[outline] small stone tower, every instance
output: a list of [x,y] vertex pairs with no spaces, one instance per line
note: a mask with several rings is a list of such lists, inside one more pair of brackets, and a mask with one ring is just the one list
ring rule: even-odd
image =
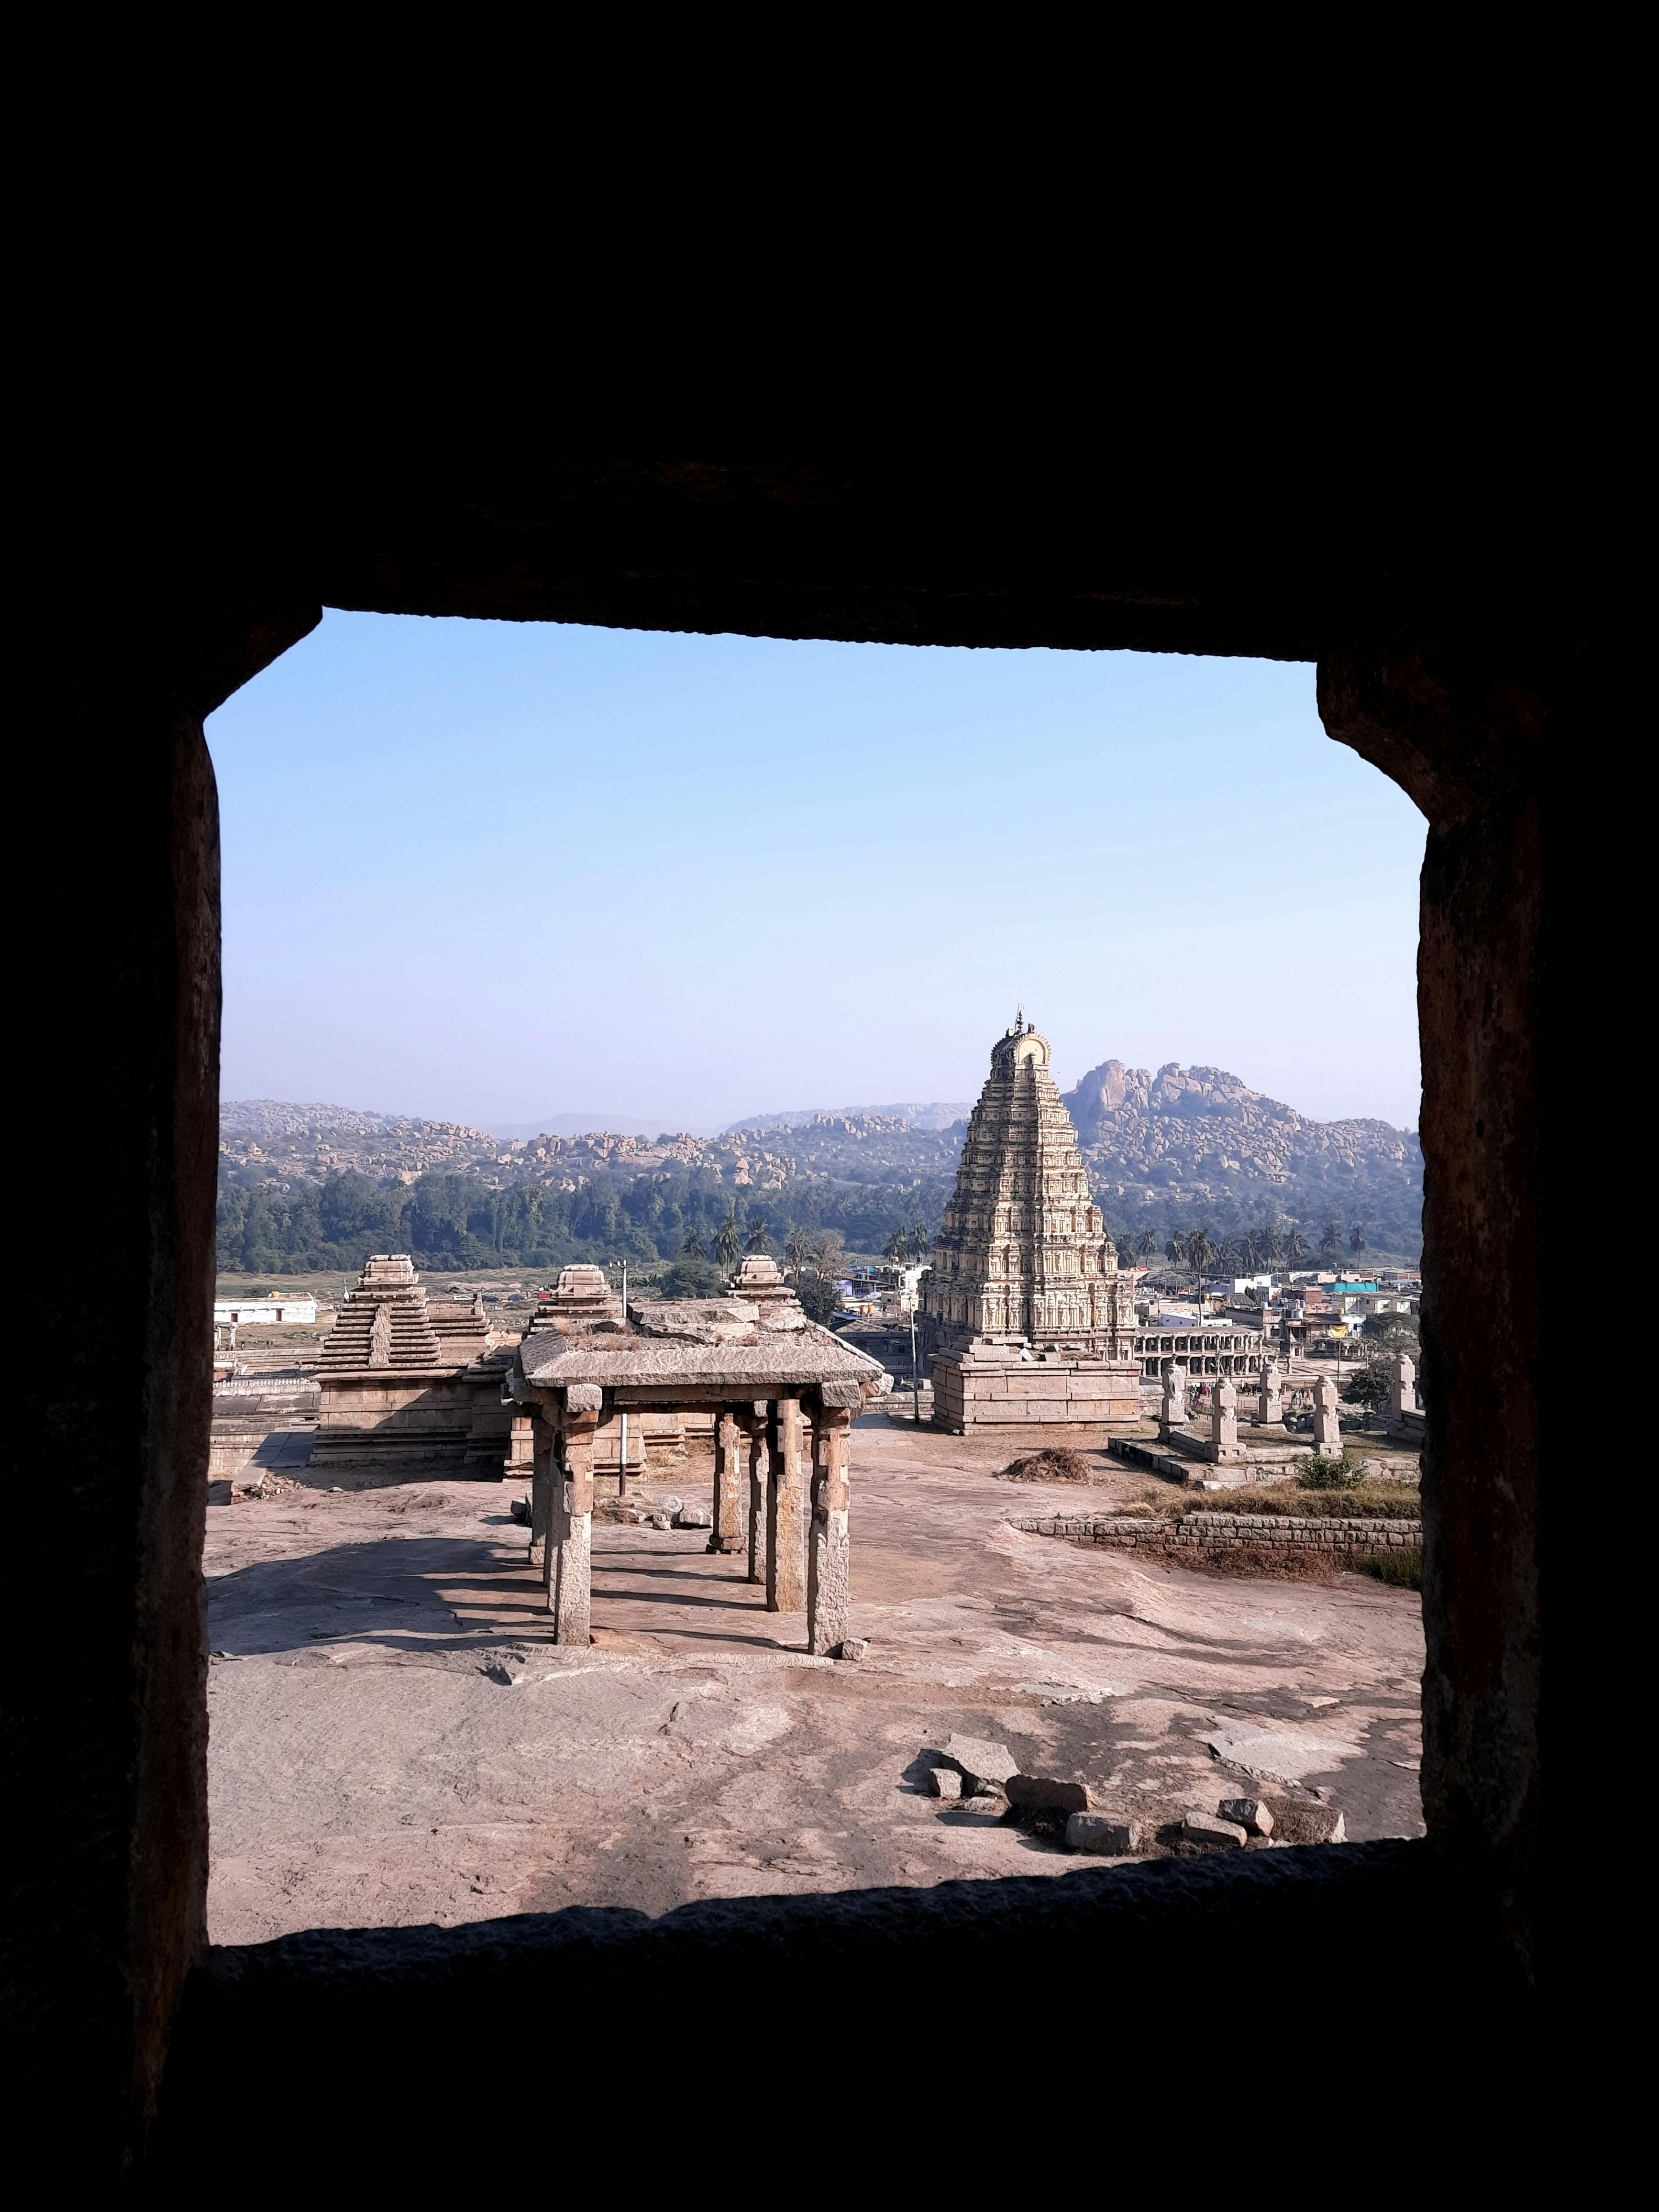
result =
[[363,1267],[358,1286],[349,1294],[325,1343],[321,1367],[324,1373],[385,1369],[399,1371],[437,1367],[441,1359],[440,1343],[428,1313],[427,1295],[407,1255],[373,1255]]
[[970,1120],[953,1193],[921,1287],[921,1313],[930,1351],[938,1423],[955,1431],[993,1422],[1014,1428],[1060,1426],[1104,1435],[1139,1423],[1133,1304],[1118,1277],[1116,1255],[1090,1195],[1074,1127],[1051,1074],[1049,1045],[1021,1016],[993,1048],[990,1073]]

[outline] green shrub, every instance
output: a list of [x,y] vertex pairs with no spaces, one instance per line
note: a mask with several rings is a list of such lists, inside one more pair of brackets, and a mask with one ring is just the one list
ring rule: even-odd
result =
[[1388,1585],[1421,1592],[1422,1585],[1422,1547],[1378,1551],[1352,1561],[1354,1570],[1369,1575]]
[[1346,1460],[1314,1455],[1302,1464],[1297,1477],[1298,1486],[1310,1490],[1349,1489],[1358,1486],[1360,1478],[1350,1471]]

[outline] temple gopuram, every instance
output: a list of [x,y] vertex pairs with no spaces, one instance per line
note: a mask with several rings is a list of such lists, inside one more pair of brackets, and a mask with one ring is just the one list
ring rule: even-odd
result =
[[969,1121],[953,1194],[921,1285],[920,1317],[930,1357],[936,1425],[954,1433],[993,1426],[1011,1442],[1099,1443],[1139,1423],[1135,1314],[1100,1212],[1091,1201],[1073,1125],[1051,1074],[1049,1046],[1022,1015],[993,1048],[990,1073]]

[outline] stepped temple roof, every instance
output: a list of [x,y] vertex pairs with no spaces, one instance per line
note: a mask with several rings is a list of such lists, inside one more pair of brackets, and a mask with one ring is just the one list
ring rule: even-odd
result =
[[921,1310],[932,1321],[936,1340],[964,1345],[987,1337],[1070,1343],[1103,1340],[1112,1347],[1133,1328],[1126,1285],[1119,1283],[1116,1254],[1091,1197],[1073,1124],[1051,1075],[1049,1044],[1021,1016],[993,1048],[990,1073],[969,1123],[953,1194],[921,1286]]
[[396,1371],[434,1369],[444,1364],[439,1338],[428,1316],[426,1293],[407,1255],[372,1255],[363,1268],[358,1286],[349,1292],[324,1344],[320,1373],[383,1369]]

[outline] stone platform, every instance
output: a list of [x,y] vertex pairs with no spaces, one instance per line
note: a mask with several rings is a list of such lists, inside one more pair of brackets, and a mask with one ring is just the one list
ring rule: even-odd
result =
[[1042,1431],[1042,1442],[1101,1444],[1126,1428],[1138,1426],[1141,1417],[1137,1370],[1133,1363],[1054,1349],[1024,1350],[1005,1345],[976,1345],[960,1351],[935,1352],[931,1361],[934,1425],[955,1435],[982,1428],[1010,1432],[1025,1428]]

